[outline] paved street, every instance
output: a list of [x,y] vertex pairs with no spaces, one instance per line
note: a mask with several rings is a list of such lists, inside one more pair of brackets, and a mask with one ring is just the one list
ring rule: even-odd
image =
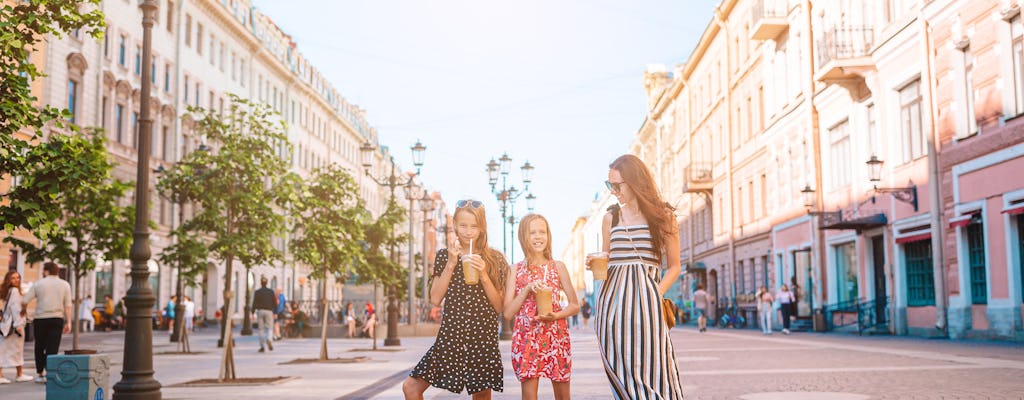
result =
[[[765,336],[754,330],[712,330],[702,334],[687,326],[673,331],[687,399],[801,400],[818,399],[1024,399],[1024,347],[1013,343],[935,340],[897,337],[859,337],[850,335],[801,333]],[[367,356],[366,361],[346,364],[313,364],[281,365],[277,363],[317,356],[319,343],[316,339],[286,340],[277,342],[273,353],[257,354],[256,337],[239,337],[236,358],[239,377],[293,376],[298,378],[276,385],[241,387],[175,387],[186,380],[216,377],[220,355],[216,350],[213,330],[193,335],[193,348],[201,355],[155,355],[157,378],[164,386],[163,399],[285,398],[290,399],[401,399],[400,382],[434,338],[402,338],[402,348],[374,352],[365,350],[371,343],[367,340],[334,339],[329,344],[332,356],[345,357]],[[593,331],[574,331],[573,397],[579,399],[601,399],[610,397],[600,362]],[[83,347],[110,353],[113,360],[112,383],[120,379],[122,332],[83,334]],[[30,382],[0,386],[4,398],[44,399],[44,387]],[[498,399],[520,398],[519,386],[509,366],[505,370],[505,392],[494,395]],[[165,332],[157,332],[155,352],[173,351]],[[425,394],[428,399],[466,398],[433,388]],[[550,385],[541,384],[541,398],[551,398]],[[508,342],[503,342],[502,349],[508,366]]]

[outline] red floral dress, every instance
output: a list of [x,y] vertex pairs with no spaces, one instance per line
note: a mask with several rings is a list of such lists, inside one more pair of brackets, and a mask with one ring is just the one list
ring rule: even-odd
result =
[[[520,381],[535,378],[545,377],[556,382],[569,382],[572,362],[570,339],[567,323],[565,319],[550,322],[534,321],[537,311],[535,295],[530,292],[515,318],[511,351],[511,358],[514,371]],[[527,267],[523,261],[516,264],[515,295],[524,289],[526,285],[535,280],[543,279],[552,290],[552,311],[558,313],[561,309],[558,300],[562,292],[557,268],[554,261],[548,261],[545,265]]]

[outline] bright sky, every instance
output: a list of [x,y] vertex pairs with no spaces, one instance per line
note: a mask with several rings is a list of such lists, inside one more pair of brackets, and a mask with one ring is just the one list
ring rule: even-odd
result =
[[[528,160],[536,167],[530,189],[537,197],[535,211],[547,216],[552,226],[554,256],[560,257],[575,218],[585,213],[606,178],[608,164],[625,151],[645,117],[646,100],[641,77],[648,63],[671,66],[684,62],[707,25],[718,0],[559,0],[524,0],[504,2],[471,0],[329,0],[257,0],[255,4],[297,42],[300,50],[346,99],[367,110],[368,122],[378,129],[381,143],[390,146],[403,166],[412,166],[410,148],[419,138],[427,147],[421,177],[430,189],[440,191],[452,209],[459,198],[483,200],[489,217],[489,242],[500,250],[502,242],[499,205],[488,184],[485,163],[507,152],[514,160],[509,183],[522,188],[519,166]],[[526,214],[525,195],[516,204],[516,217]],[[515,256],[520,259],[523,251],[517,246]],[[519,245],[512,235],[508,246]]]

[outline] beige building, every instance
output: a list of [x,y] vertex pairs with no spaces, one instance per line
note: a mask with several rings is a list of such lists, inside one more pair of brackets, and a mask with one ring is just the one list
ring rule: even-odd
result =
[[[378,177],[391,173],[390,154],[366,119],[365,111],[350,103],[303,56],[295,42],[247,0],[160,0],[153,32],[153,59],[141,60],[142,12],[135,2],[105,1],[100,4],[108,25],[103,41],[76,34],[62,39],[50,38],[38,64],[48,75],[41,84],[40,102],[71,109],[76,124],[104,128],[108,137],[108,149],[117,164],[115,177],[134,182],[137,155],[135,135],[139,110],[142,67],[152,72],[154,129],[150,169],[170,168],[174,162],[203,143],[192,120],[185,116],[189,106],[224,112],[231,94],[271,106],[288,125],[288,136],[295,149],[290,155],[291,169],[305,176],[318,167],[333,164],[349,169],[362,185],[361,194],[374,216],[382,212],[391,193],[364,175],[360,147],[369,142],[377,148],[370,173]],[[240,313],[247,278],[251,288],[265,275],[292,300],[339,299],[344,289],[347,301],[372,301],[372,288],[343,286],[340,282],[329,281],[328,293],[321,293],[318,285],[306,278],[310,270],[288,254],[284,264],[256,266],[246,278],[244,268],[236,267],[234,315]],[[155,261],[161,250],[172,243],[168,232],[193,213],[190,206],[182,208],[152,191],[151,215],[156,227],[152,235],[151,285],[158,297],[158,305],[166,304],[175,287],[174,269]],[[84,280],[85,292],[101,299],[105,293],[120,299],[129,287],[128,260],[102,264]],[[223,266],[212,259],[200,287],[186,290],[210,319],[222,304]],[[412,214],[415,243],[403,252],[402,264],[424,251],[423,241],[434,241],[433,225],[422,221],[443,213],[422,213],[417,205]],[[289,235],[275,239],[275,247],[286,251]],[[396,166],[398,174],[404,174],[402,166]],[[406,197],[399,187],[397,196]]]

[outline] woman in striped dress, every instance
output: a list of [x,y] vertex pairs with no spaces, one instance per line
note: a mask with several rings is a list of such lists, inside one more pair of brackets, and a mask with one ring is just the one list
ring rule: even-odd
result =
[[[678,233],[672,207],[661,199],[650,172],[640,159],[632,155],[623,155],[611,164],[606,184],[622,206],[612,206],[603,221],[603,250],[609,254],[608,277],[601,289],[596,308],[596,329],[605,370],[616,399],[682,399],[682,387],[668,328],[663,319],[660,300],[680,273]],[[663,276],[661,270],[663,264],[667,266]],[[589,255],[585,263],[591,264]]]

